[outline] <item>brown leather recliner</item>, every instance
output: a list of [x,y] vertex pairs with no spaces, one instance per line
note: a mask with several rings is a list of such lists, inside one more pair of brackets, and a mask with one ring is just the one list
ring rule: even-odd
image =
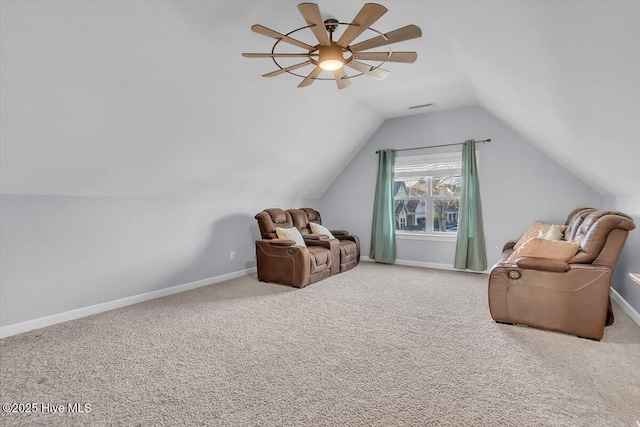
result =
[[507,264],[506,261],[514,250],[515,242],[508,242],[503,249],[503,256],[491,269],[488,291],[490,312],[493,319],[501,323],[522,324],[537,328],[562,332],[600,341],[604,333],[604,326],[613,322],[609,296],[610,283],[614,266],[627,238],[628,232],[636,228],[632,218],[620,212],[581,208],[571,213],[566,224],[565,239],[580,244],[580,251],[568,262],[530,257],[522,257],[515,260],[515,264]]
[[[346,271],[356,266],[360,260],[360,242],[358,236],[350,235],[348,231],[342,230],[330,230],[333,235],[340,241],[340,272]],[[322,225],[322,220],[319,212],[312,208],[301,208],[307,215],[309,222],[313,222]]]
[[279,239],[276,233],[276,228],[289,228],[294,226],[293,220],[290,213],[281,209],[274,208],[264,210],[256,215],[262,239],[256,241],[257,280],[288,285],[300,288],[328,277],[336,270],[337,262],[332,254],[332,246],[335,253],[337,245],[317,236],[305,239],[306,247],[295,246],[295,241]]

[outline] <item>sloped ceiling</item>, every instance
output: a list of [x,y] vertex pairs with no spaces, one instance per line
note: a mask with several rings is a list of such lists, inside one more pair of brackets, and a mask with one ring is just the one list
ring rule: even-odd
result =
[[[406,107],[433,102],[432,111],[480,104],[604,195],[640,192],[640,2],[508,2],[402,1],[384,2],[390,11],[373,26],[383,33],[411,23],[421,26],[424,38],[395,45],[394,50],[416,50],[420,57],[415,64],[384,64],[392,75],[383,82],[359,76],[348,89],[338,91],[332,81],[320,81],[305,89],[297,89],[299,79],[288,75],[267,79],[259,76],[275,68],[270,60],[242,58],[241,52],[269,52],[273,40],[250,32],[250,25],[259,23],[284,33],[305,25],[296,8],[298,1],[127,1],[1,1],[0,91],[1,192],[16,194],[239,197],[319,197],[386,118],[427,112]],[[364,3],[359,1],[320,1],[324,16],[349,22]]]

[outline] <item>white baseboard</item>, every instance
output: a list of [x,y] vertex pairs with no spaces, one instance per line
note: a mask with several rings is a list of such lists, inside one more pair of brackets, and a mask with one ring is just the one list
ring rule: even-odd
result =
[[[454,268],[453,264],[435,263],[429,262],[408,260],[396,259],[394,265],[399,265],[417,267],[445,270],[463,272],[475,273],[488,274],[489,270],[479,272],[470,270],[460,270]],[[360,256],[361,261],[370,262],[374,262],[376,261],[367,256]]]
[[634,322],[640,326],[640,314],[611,286],[610,291],[611,297],[631,318]]
[[3,338],[36,329],[108,311],[126,306],[186,291],[232,279],[252,274],[256,271],[256,267],[247,269],[179,285],[119,299],[52,315],[14,324],[2,327],[0,327],[0,338]]

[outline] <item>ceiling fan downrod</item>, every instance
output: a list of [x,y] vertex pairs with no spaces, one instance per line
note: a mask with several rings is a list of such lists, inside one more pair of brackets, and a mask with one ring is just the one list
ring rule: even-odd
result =
[[335,19],[331,18],[324,20],[324,24],[325,28],[329,34],[330,41],[333,42],[333,33],[337,30],[339,23],[339,21]]

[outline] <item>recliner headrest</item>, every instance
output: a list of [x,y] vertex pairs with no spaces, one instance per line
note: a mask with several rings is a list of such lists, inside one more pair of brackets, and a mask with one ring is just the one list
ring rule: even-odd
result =
[[301,210],[305,211],[308,217],[309,222],[313,222],[318,224],[322,224],[322,221],[320,213],[316,210],[312,208],[301,208]]
[[290,214],[282,209],[276,208],[272,208],[270,209],[266,209],[260,213],[256,214],[255,218],[258,222],[262,238],[265,239],[277,239],[276,228],[288,228],[293,227],[293,222]]
[[624,230],[628,232],[636,228],[634,221],[631,217],[623,213],[617,211],[595,210],[586,216],[577,230],[571,240],[580,245],[580,250],[570,261],[570,263],[591,263],[597,258],[606,243],[608,237],[612,230],[617,229]]

